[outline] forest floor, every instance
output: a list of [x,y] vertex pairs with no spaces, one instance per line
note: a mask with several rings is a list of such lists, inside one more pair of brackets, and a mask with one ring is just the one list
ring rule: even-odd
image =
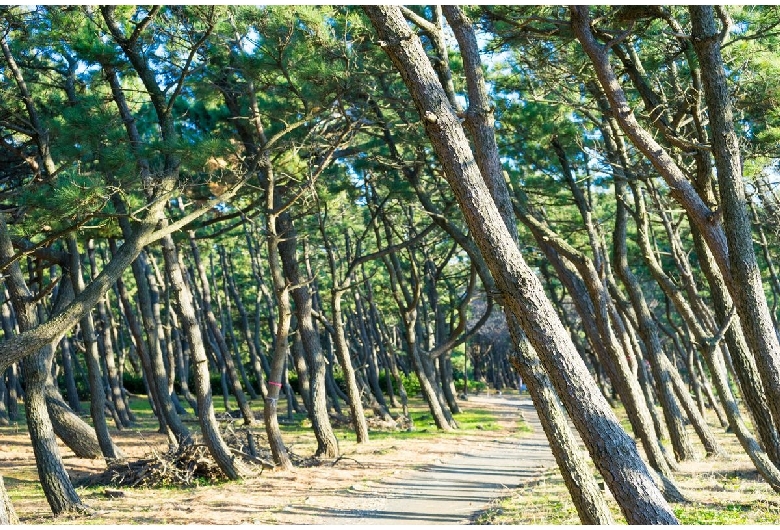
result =
[[[457,418],[463,428],[449,433],[437,432],[421,402],[415,401],[412,408],[416,429],[412,432],[372,432],[370,443],[359,445],[345,427],[336,428],[342,457],[288,472],[266,471],[260,476],[236,482],[197,485],[186,488],[118,488],[101,486],[77,487],[81,499],[96,512],[90,516],[53,518],[38,483],[33,455],[25,426],[0,427],[0,470],[22,523],[33,524],[408,524],[460,523],[495,524],[579,524],[577,516],[527,396],[482,395],[461,403],[464,413]],[[672,505],[679,519],[686,524],[780,524],[780,498],[763,482],[734,438],[711,421],[711,426],[729,453],[727,457],[703,458],[683,463],[674,480],[690,502]],[[166,450],[165,438],[154,431],[155,424],[148,413],[136,428],[114,433],[116,444],[133,460]],[[283,426],[283,436],[291,453],[308,458],[317,446],[304,418],[298,415],[296,421]],[[66,467],[76,482],[101,472],[106,466],[102,460],[79,459],[61,444]],[[606,496],[617,522],[624,522],[609,492]],[[146,403],[139,398],[134,404],[134,410]],[[117,489],[120,496],[109,495]]]
[[[448,433],[438,433],[421,407],[417,407],[415,432],[372,432],[370,443],[358,445],[347,431],[338,430],[341,459],[321,461],[316,467],[299,467],[290,472],[265,471],[262,475],[241,481],[181,488],[119,488],[121,496],[108,496],[105,486],[78,487],[79,496],[96,513],[88,517],[52,517],[37,479],[32,449],[25,426],[0,428],[0,470],[22,524],[243,524],[368,523],[465,522],[487,506],[490,500],[507,493],[519,483],[537,477],[554,462],[528,397],[483,395],[461,402],[465,414],[458,418],[464,428]],[[133,460],[166,449],[165,439],[149,423],[145,429],[128,429],[114,434],[116,444]],[[68,448],[60,446],[68,470],[75,482],[104,470],[104,461],[76,458]],[[283,434],[289,450],[300,456],[311,456],[316,446],[310,431],[294,428]],[[414,503],[428,498],[426,505]]]

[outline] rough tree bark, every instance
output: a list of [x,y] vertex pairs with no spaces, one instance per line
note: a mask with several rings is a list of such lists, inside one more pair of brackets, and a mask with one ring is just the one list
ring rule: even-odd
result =
[[237,479],[248,475],[248,470],[232,454],[221,436],[213,405],[207,357],[196,315],[192,294],[183,278],[181,262],[172,238],[164,238],[162,246],[164,262],[170,282],[174,303],[174,308],[178,315],[182,328],[182,332],[187,340],[192,361],[195,388],[197,396],[198,419],[204,439],[210,453],[222,471],[231,479]]
[[[28,429],[33,447],[39,480],[54,515],[71,512],[82,512],[86,510],[72,484],[63,463],[56,438],[46,406],[45,393],[49,371],[44,345],[33,354],[25,356],[22,362],[22,372],[26,385],[24,402]],[[6,283],[15,312],[20,331],[24,332],[35,328],[38,323],[36,314],[31,303],[32,297],[21,271],[18,261],[12,261],[14,253],[4,216],[0,216],[0,259],[11,263],[7,270]]]
[[0,525],[19,525],[19,520],[16,514],[4,484],[2,477],[0,475]]
[[689,10],[692,26],[692,42],[701,66],[702,82],[707,103],[712,151],[715,162],[724,231],[728,247],[728,260],[731,276],[724,274],[749,346],[755,358],[764,387],[771,399],[767,401],[777,421],[780,415],[780,343],[772,321],[761,279],[761,273],[755,254],[750,220],[747,210],[739,146],[723,59],[720,50],[722,35],[717,27],[713,6],[691,6]]
[[315,455],[329,457],[338,457],[338,444],[329,419],[326,400],[327,392],[325,379],[326,373],[326,365],[320,342],[320,338],[312,316],[313,305],[309,282],[301,273],[296,254],[297,248],[297,233],[289,212],[284,212],[279,218],[279,224],[284,236],[279,246],[279,251],[283,269],[288,280],[294,287],[291,294],[294,301],[300,339],[305,352],[310,382],[310,413],[312,425],[318,445]]

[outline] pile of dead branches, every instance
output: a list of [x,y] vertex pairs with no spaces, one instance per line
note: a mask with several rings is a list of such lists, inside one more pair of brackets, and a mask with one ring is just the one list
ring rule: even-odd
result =
[[[253,463],[262,465],[263,469],[273,468],[273,455],[270,450],[268,440],[264,432],[256,432],[250,428],[246,427],[242,428],[236,428],[232,425],[228,425],[223,436],[226,443],[234,453]],[[294,466],[299,467],[314,467],[321,464],[318,458],[301,456],[292,451],[291,447],[287,447],[287,453]]]
[[113,463],[102,473],[86,478],[84,486],[104,485],[134,487],[190,487],[202,482],[211,483],[227,479],[210,455],[206,446],[197,444],[195,445],[183,445],[163,453],[153,451],[148,457],[134,461]]

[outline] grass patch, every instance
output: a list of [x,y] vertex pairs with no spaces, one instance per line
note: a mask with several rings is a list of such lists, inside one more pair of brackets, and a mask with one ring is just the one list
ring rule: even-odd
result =
[[[681,524],[707,524],[730,525],[759,524],[780,524],[780,499],[763,480],[756,471],[733,434],[726,433],[716,425],[714,415],[710,420],[710,425],[716,437],[729,454],[727,458],[703,458],[703,450],[699,460],[680,463],[681,471],[673,475],[677,486],[689,502],[672,504],[671,508]],[[508,497],[496,501],[474,521],[478,524],[534,524],[557,525],[581,524],[568,491],[557,469],[552,469],[539,478],[517,489]],[[607,492],[606,499],[616,523],[624,525],[625,519],[613,498]],[[615,410],[622,425],[627,423],[624,410],[620,407]],[[691,440],[697,439],[690,426]],[[595,473],[595,466],[590,468]]]

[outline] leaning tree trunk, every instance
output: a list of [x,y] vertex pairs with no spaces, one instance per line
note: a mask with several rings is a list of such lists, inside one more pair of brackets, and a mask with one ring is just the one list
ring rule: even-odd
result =
[[[102,345],[103,359],[111,393],[111,398],[123,426],[126,427],[130,426],[130,419],[126,409],[121,390],[121,383],[119,379],[115,356],[115,350],[112,338],[112,321],[108,309],[109,291],[98,303],[97,308],[98,319],[102,324],[99,335]],[[95,245],[93,239],[89,239],[87,245],[87,255],[90,265],[90,276],[93,281],[98,274],[95,256]]]
[[67,404],[63,401],[54,387],[49,384],[46,394],[46,404],[55,434],[79,458],[95,459],[102,457],[102,450],[95,433],[95,430],[74,413]]
[[211,305],[211,290],[205,266],[202,262],[196,240],[194,231],[189,231],[190,247],[195,266],[195,270],[201,282],[202,308],[206,323],[215,340],[224,361],[228,377],[233,393],[243,417],[246,425],[254,423],[254,415],[244,394],[236,367],[232,357],[230,349],[220,328]]
[[[780,437],[778,433],[779,418],[774,417],[769,407],[768,399],[752,355],[745,340],[742,327],[738,321],[734,321],[726,328],[725,339],[733,366],[735,376],[741,390],[744,403],[750,412],[759,438],[775,465],[780,465]],[[724,280],[707,245],[695,226],[691,226],[691,233],[701,269],[707,281],[713,303],[713,309],[701,304],[687,261],[681,258],[677,263],[682,277],[686,278],[684,285],[694,312],[703,325],[707,323],[713,334],[727,322],[733,304]],[[697,162],[697,191],[704,196],[714,194],[711,187],[709,158],[701,157]],[[664,214],[663,207],[658,197],[654,195],[664,227],[674,247],[680,247],[679,254],[683,254],[679,238],[672,228],[670,221]],[[715,318],[709,317],[714,310]]]
[[454,192],[470,230],[507,304],[508,310],[519,322],[539,355],[566,405],[595,463],[611,490],[630,524],[677,523],[676,518],[656,486],[633,441],[620,427],[617,419],[600,393],[550,303],[544,295],[543,287],[525,262],[504,223],[479,172],[460,123],[436,77],[420,41],[410,30],[398,8],[366,6],[365,11],[375,27],[385,49],[403,78],[410,92],[438,158],[444,167],[444,175]]
[[[677,400],[666,396],[667,392],[677,390],[683,405],[703,444],[708,455],[723,453],[722,449],[694,404],[677,371],[672,365],[661,346],[658,329],[653,319],[639,282],[629,267],[626,241],[627,221],[624,166],[619,165],[626,163],[624,152],[619,143],[605,129],[607,146],[612,151],[616,177],[615,192],[617,207],[614,235],[614,258],[617,274],[625,286],[635,312],[640,336],[645,344],[653,373],[662,403],[664,415],[673,440],[678,442],[674,447],[677,459],[690,459],[693,455],[685,452],[687,436],[677,404]],[[615,159],[620,155],[620,160]]]
[[530,394],[548,440],[553,441],[550,445],[582,524],[614,524],[614,520],[604,497],[599,488],[579,447],[578,442],[568,424],[565,412],[555,391],[549,377],[540,363],[538,357],[516,321],[507,314],[507,324],[517,350],[510,355],[510,361],[526,383]]
[[727,242],[731,278],[727,285],[734,301],[747,342],[755,358],[768,397],[768,402],[776,421],[780,416],[780,343],[772,321],[761,279],[761,271],[755,255],[750,219],[747,211],[738,138],[736,133],[729,89],[720,49],[721,41],[712,6],[691,6],[689,10],[692,26],[692,42],[701,66],[702,80],[708,113],[724,229]]
[[[708,337],[691,307],[664,271],[660,263],[655,256],[649,240],[649,221],[645,209],[644,201],[636,187],[632,186],[636,208],[639,245],[650,272],[677,309],[691,331],[700,351],[706,362],[730,425],[744,449],[768,484],[777,492],[780,487],[780,472],[771,459],[771,453],[764,452],[746,427],[730,387],[723,354],[719,343],[723,338],[726,327],[722,328],[715,337]],[[769,446],[768,450],[773,451],[777,449]]]
[[347,384],[347,392],[350,414],[355,430],[358,443],[364,443],[368,441],[369,435],[361,398],[345,334],[341,304],[344,291],[333,289],[331,303],[332,323],[334,330],[333,339],[337,357]]
[[[45,392],[49,374],[48,358],[45,350],[42,349],[24,358],[22,362],[22,372],[26,385],[24,402],[28,429],[33,447],[39,480],[54,515],[71,512],[82,512],[86,510],[73,486],[65,468],[46,407]],[[0,259],[11,263],[6,272],[6,281],[21,333],[34,328],[38,324],[34,309],[29,301],[32,297],[23,277],[18,261],[11,262],[14,254],[4,217],[0,214]]]

